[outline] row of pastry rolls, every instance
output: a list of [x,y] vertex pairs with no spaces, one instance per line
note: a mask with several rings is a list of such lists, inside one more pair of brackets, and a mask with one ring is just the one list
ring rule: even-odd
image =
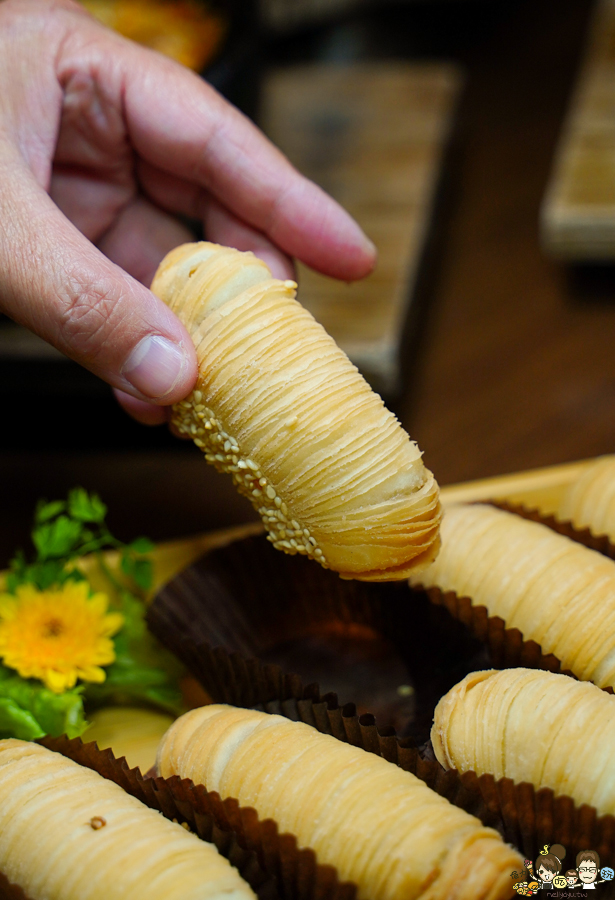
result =
[[59,754],[32,743],[10,739],[0,741],[0,873],[13,885],[18,886],[29,900],[135,900],[142,897],[153,900],[254,900],[254,894],[238,873],[215,848],[143,804],[111,781]]
[[432,791],[421,780],[378,756],[342,742],[307,725],[279,716],[214,704],[188,713],[171,725],[158,750],[157,767],[160,775],[187,778],[257,811],[261,819],[274,818],[282,832],[294,833],[300,846],[313,848],[320,863],[336,866],[340,880],[356,883],[360,900],[451,900],[509,897],[511,871],[521,863],[518,854],[502,842],[498,834]]
[[598,458],[589,464],[578,478],[563,493],[558,510],[558,517],[565,521],[570,521],[578,529],[590,528],[594,535],[608,535],[612,542],[615,542],[615,456],[611,455]]
[[472,673],[440,700],[436,709],[431,737],[437,759],[446,768],[492,774],[496,779],[509,778],[518,783],[530,782],[537,788],[547,787],[559,795],[569,796],[579,805],[586,803],[596,808],[599,814],[615,815],[615,769],[611,751],[615,743],[615,697],[586,682],[579,682],[565,675],[520,668],[501,671],[494,670]]
[[347,576],[370,580],[405,577],[411,570],[433,558],[437,550],[440,513],[437,483],[423,465],[420,451],[332,339],[295,298],[296,284],[272,279],[266,266],[252,255],[206,243],[180,246],[164,259],[151,287],[185,323],[195,343],[200,375],[194,392],[175,407],[174,421],[179,430],[193,437],[209,462],[232,475],[238,489],[249,498],[261,516],[275,547],[290,553],[302,553]]
[[490,616],[500,616],[508,628],[518,627],[526,641],[531,639],[539,643],[544,654],[552,653],[580,679],[593,681],[601,687],[615,684],[615,562],[541,525],[486,504],[447,506],[442,528],[442,549],[437,560],[424,572],[411,578],[411,583],[432,587],[469,597],[474,605],[485,606]]

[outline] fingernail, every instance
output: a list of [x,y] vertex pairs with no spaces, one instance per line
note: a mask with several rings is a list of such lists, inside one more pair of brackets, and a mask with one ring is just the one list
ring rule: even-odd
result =
[[131,352],[121,372],[128,382],[142,394],[153,399],[160,400],[167,396],[175,388],[182,377],[187,361],[182,346],[158,335],[149,335],[141,340]]

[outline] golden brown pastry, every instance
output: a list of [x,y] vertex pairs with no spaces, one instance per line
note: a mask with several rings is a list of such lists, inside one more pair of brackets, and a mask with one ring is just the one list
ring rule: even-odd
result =
[[571,521],[577,529],[589,528],[596,535],[608,535],[613,543],[615,540],[615,455],[599,457],[585,468],[580,477],[573,482],[563,494],[558,511],[558,516],[561,520]]
[[615,697],[588,683],[580,682],[561,674],[520,668],[501,671],[492,670],[470,674],[443,697],[436,708],[431,736],[437,758],[444,767],[481,774],[490,773],[497,779],[507,777],[518,783],[529,782],[538,788],[547,786],[557,794],[571,796],[579,806],[586,803],[595,807],[601,815],[615,815],[615,763],[612,750],[615,740]]
[[411,578],[411,583],[437,588],[471,598],[473,604],[486,607],[490,616],[500,616],[508,628],[518,628],[526,640],[532,639],[541,645],[544,654],[553,654],[580,679],[593,681],[600,687],[615,685],[615,562],[541,525],[487,505],[447,505],[442,527],[442,549],[436,562],[419,576]]
[[173,421],[181,432],[191,436],[217,470],[230,473],[239,492],[248,497],[258,511],[275,547],[291,554],[304,554],[347,577],[365,580],[390,580],[404,577],[430,561],[437,553],[440,512],[437,483],[422,463],[420,451],[332,339],[295,299],[296,283],[273,279],[266,265],[253,255],[207,243],[183,245],[166,256],[155,277],[151,288],[183,321],[195,342],[200,375],[193,393],[174,407]]
[[518,854],[502,842],[498,834],[432,791],[419,779],[382,758],[328,736],[307,725],[279,716],[215,704],[187,713],[172,725],[160,745],[157,761],[158,772],[164,776],[181,775],[257,810],[260,819],[274,818],[282,831],[296,834],[299,846],[315,849],[319,863],[335,865],[341,880],[357,883],[359,900],[439,900],[474,900],[509,897],[511,888],[510,873],[521,865]]
[[35,744],[11,739],[0,741],[0,872],[11,884],[19,886],[30,900],[185,900],[254,900],[255,895],[239,874],[215,848],[143,804],[112,782],[64,757]]

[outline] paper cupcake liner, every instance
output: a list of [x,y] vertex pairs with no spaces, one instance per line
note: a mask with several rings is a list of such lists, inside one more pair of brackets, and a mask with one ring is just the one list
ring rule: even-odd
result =
[[263,536],[249,538],[209,553],[172,580],[157,596],[148,610],[148,626],[185,664],[215,701],[249,707],[275,700],[318,700],[330,692],[355,703],[359,713],[369,712],[377,716],[379,724],[395,725],[397,732],[422,743],[428,738],[433,711],[440,697],[469,672],[487,665],[487,657],[481,642],[473,638],[466,628],[424,598],[413,597],[406,582],[378,584],[344,580],[301,557],[278,553]]
[[0,900],[30,900],[20,887],[9,882],[5,876],[0,871]]
[[[414,678],[438,683],[438,690],[423,700],[434,704],[449,687],[442,687],[442,675],[431,656],[434,633],[444,658],[457,654],[456,668],[471,671],[492,665],[509,666],[525,665],[559,671],[561,667],[555,657],[543,655],[538,644],[523,639],[518,629],[505,629],[503,621],[487,615],[486,609],[473,608],[467,598],[413,592],[405,585],[377,585],[343,581],[299,557],[283,557],[263,540],[252,538],[207,555],[173,580],[158,596],[149,611],[149,626],[168,647],[175,651],[216,702],[261,709],[312,725],[320,731],[379,755],[415,775],[442,796],[498,830],[504,838],[533,860],[546,843],[562,842],[570,853],[589,847],[597,850],[608,865],[615,861],[615,818],[599,815],[589,806],[577,807],[570,797],[556,797],[551,790],[482,775],[445,770],[434,758],[429,744],[419,747],[411,738],[400,736],[392,726],[378,727],[373,713],[357,714],[355,702],[340,704],[335,693],[322,693],[319,684],[258,658],[273,642],[332,620],[380,628],[387,637],[397,637],[397,646],[403,643]],[[493,661],[476,651],[481,643],[492,651]],[[441,615],[434,621],[425,612],[429,607]],[[469,641],[469,630],[479,640]],[[608,885],[600,886],[606,897]]]
[[116,759],[111,750],[100,751],[95,743],[84,744],[79,738],[42,738],[39,743],[108,778],[151,808],[161,812],[168,819],[188,823],[192,831],[204,840],[213,843],[250,885],[260,900],[354,900],[357,888],[349,883],[341,883],[333,866],[318,865],[314,851],[298,848],[296,838],[288,833],[280,833],[277,824],[271,819],[260,821],[255,809],[240,806],[232,797],[222,800],[217,792],[211,792],[187,779],[154,777],[143,777],[138,768],[130,769],[124,758]]

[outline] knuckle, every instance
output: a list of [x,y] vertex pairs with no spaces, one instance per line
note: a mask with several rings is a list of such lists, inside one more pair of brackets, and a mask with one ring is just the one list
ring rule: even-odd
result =
[[92,278],[82,274],[73,274],[66,286],[66,296],[62,299],[61,328],[64,339],[74,352],[87,358],[94,362],[120,328],[124,317],[121,299],[122,292],[118,285],[108,278],[102,277]]

